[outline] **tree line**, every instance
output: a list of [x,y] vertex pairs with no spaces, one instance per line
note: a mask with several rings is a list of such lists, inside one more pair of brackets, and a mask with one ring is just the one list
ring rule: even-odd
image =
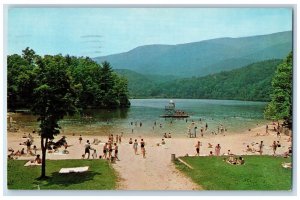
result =
[[[90,108],[120,108],[129,107],[130,105],[128,94],[128,83],[126,78],[117,75],[112,69],[108,62],[103,62],[102,64],[98,64],[88,57],[82,57],[55,55],[38,56],[31,48],[26,48],[21,55],[15,54],[7,56],[7,95],[8,109],[13,111],[17,109],[24,108],[30,109],[36,100],[35,94],[39,91],[40,87],[45,84],[40,76],[48,76],[49,80],[53,82],[53,85],[49,84],[47,85],[51,91],[50,96],[53,93],[59,93],[59,90],[63,90],[65,85],[70,84],[70,98],[75,98],[74,102],[74,106],[79,109]],[[61,84],[59,89],[57,84]]]

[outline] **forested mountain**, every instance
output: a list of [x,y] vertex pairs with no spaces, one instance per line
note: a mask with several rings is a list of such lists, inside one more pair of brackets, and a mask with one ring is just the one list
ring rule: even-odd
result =
[[[208,75],[204,77],[200,77],[184,78],[168,81],[157,82],[149,79],[147,76],[127,70],[125,74],[124,71],[116,70],[120,75],[125,76],[128,80],[129,93],[131,98],[188,98],[211,99],[230,99],[249,100],[270,101],[271,81],[277,66],[283,61],[278,59],[273,60],[268,60],[254,63],[247,66],[229,71],[217,73],[212,75]],[[163,79],[165,77],[159,76]]]
[[106,60],[112,64],[117,69],[129,69],[137,72],[143,74],[172,75],[184,77],[199,76],[203,76],[223,71],[227,71],[245,66],[252,63],[269,59],[283,59],[292,49],[292,31],[287,31],[285,32],[275,33],[267,35],[254,36],[250,37],[232,38],[220,38],[184,44],[172,45],[151,45],[141,46],[127,52],[118,54],[93,58],[99,63]]

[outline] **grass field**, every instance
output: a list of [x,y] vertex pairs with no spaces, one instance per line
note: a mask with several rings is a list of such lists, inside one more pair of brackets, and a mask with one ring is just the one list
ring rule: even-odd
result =
[[[24,167],[24,164],[28,161],[14,160],[8,160],[7,173],[7,179],[8,189],[34,190],[38,189],[38,185],[41,190],[110,190],[116,189],[116,185],[117,177],[115,172],[108,162],[104,160],[46,160],[46,174],[49,178],[42,181],[37,179],[40,175],[41,171],[41,166],[34,166]],[[89,166],[88,172],[81,173],[77,173],[61,174],[58,173],[61,168],[76,167],[81,167],[83,166]]]
[[191,177],[194,182],[202,186],[204,190],[291,190],[292,186],[292,169],[286,169],[281,166],[281,162],[291,162],[291,158],[287,158],[268,156],[243,156],[245,160],[245,165],[231,165],[222,160],[225,157],[212,157],[182,157],[181,159],[193,167],[195,169],[189,169],[188,167],[177,160],[175,162],[177,169],[183,171],[187,176]]

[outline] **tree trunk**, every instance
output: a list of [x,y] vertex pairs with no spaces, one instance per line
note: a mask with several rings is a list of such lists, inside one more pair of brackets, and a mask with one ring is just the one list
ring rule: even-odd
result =
[[48,138],[45,138],[41,137],[41,141],[42,157],[42,162],[41,173],[41,177],[39,178],[45,178],[46,176],[46,154],[47,148]]

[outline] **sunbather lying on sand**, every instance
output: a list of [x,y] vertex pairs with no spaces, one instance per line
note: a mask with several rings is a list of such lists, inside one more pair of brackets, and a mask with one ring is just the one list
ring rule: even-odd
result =
[[252,148],[248,145],[247,144],[246,150],[243,152],[248,152],[255,153],[257,151],[253,148]]

